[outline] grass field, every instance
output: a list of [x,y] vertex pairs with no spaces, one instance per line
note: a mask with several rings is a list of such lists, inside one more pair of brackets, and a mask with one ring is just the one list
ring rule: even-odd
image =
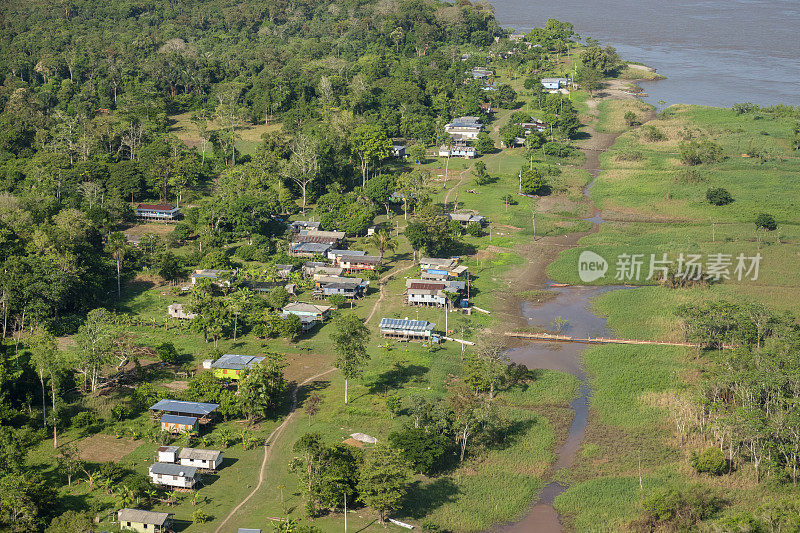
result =
[[[237,134],[239,138],[236,144],[238,151],[245,154],[253,154],[261,143],[263,134],[278,132],[281,128],[281,123],[273,123],[269,124],[244,124],[238,128]],[[189,147],[197,147],[201,150],[201,139],[197,125],[191,121],[192,112],[170,116],[172,123],[170,131]],[[221,128],[216,121],[209,121],[207,129],[211,131]],[[210,144],[206,149],[206,157],[213,156],[212,148]]]

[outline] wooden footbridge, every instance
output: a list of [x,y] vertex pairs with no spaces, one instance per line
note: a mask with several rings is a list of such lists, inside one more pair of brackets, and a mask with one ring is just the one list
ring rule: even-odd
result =
[[[701,346],[697,343],[665,341],[649,340],[596,337],[579,338],[565,335],[545,333],[513,332],[506,332],[505,335],[511,337],[529,340],[552,342],[568,342],[590,344],[613,344],[646,345],[672,346],[698,348]],[[736,346],[725,344],[723,348],[730,349]]]

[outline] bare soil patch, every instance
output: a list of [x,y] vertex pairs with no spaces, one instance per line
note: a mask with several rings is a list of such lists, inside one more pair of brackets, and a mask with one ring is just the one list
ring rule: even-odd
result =
[[114,436],[103,434],[97,434],[81,440],[77,444],[78,451],[81,458],[87,461],[95,462],[118,461],[136,449],[143,442],[140,440],[135,440],[127,438],[115,438]]
[[174,224],[162,223],[143,223],[139,224],[136,224],[124,230],[125,233],[134,236],[140,236],[146,234],[154,234],[160,236],[164,236],[170,234],[174,229]]

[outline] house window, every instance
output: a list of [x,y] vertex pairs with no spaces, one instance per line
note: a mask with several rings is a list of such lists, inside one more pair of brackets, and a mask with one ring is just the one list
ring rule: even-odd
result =
[[131,527],[131,522],[126,522],[126,526],[129,527]]

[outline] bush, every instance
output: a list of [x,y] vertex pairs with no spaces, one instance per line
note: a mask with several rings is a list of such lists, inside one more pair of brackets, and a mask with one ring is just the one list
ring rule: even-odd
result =
[[756,218],[755,223],[757,229],[762,229],[770,231],[777,229],[777,223],[775,219],[772,215],[764,213],[760,213]]
[[699,473],[707,473],[711,475],[718,476],[724,474],[727,469],[727,462],[723,453],[718,447],[710,447],[698,455],[696,452],[692,452],[690,460],[691,466]]
[[481,237],[483,234],[483,229],[480,223],[472,222],[466,228],[466,233],[474,237]]
[[541,173],[536,169],[529,169],[522,172],[521,186],[523,194],[538,195],[546,192],[547,183]]
[[406,428],[398,432],[389,433],[389,441],[392,447],[402,450],[404,455],[416,471],[428,475],[438,472],[449,466],[446,455],[453,450],[451,441],[443,435],[420,428]]
[[642,152],[637,150],[624,149],[619,151],[614,154],[614,159],[618,161],[640,161],[644,159]]
[[721,509],[723,502],[708,489],[699,485],[695,485],[684,490],[673,488],[660,489],[644,500],[644,507],[652,526],[665,525],[677,530],[690,530],[699,522],[712,516]]
[[111,412],[113,419],[117,421],[121,421],[131,417],[133,413],[131,408],[128,406],[123,404],[119,404],[112,407]]
[[78,413],[71,418],[71,426],[78,428],[86,428],[94,424],[98,421],[96,415],[91,411],[83,411]]
[[192,518],[193,522],[200,523],[207,523],[213,518],[200,509],[196,509],[192,514]]
[[178,352],[172,343],[166,342],[156,347],[155,351],[159,358],[163,363],[170,364],[178,364],[180,361],[180,356]]
[[666,140],[666,135],[659,129],[652,125],[649,125],[642,128],[641,133],[643,139],[647,142],[656,142]]
[[206,254],[200,262],[199,267],[203,269],[227,269],[232,268],[229,258],[223,250],[213,250]]
[[337,308],[341,308],[343,306],[347,303],[347,299],[344,295],[338,294],[334,294],[327,297],[328,301],[330,305]]
[[733,198],[727,190],[723,188],[709,188],[706,193],[706,197],[709,203],[713,205],[720,206],[726,205],[731,203],[735,200]]
[[517,205],[518,203],[517,199],[514,195],[510,194],[507,194],[502,197],[502,201],[507,204],[510,205]]
[[695,166],[701,164],[709,164],[722,161],[724,158],[722,147],[713,141],[704,140],[702,141],[692,141],[688,143],[681,143],[680,148],[680,159],[683,164],[689,166]]
[[632,111],[627,111],[624,115],[624,120],[627,126],[633,126],[637,124],[638,124],[638,118],[636,114]]
[[569,157],[572,153],[572,147],[568,145],[558,142],[552,141],[547,143],[543,146],[543,150],[546,155],[562,158]]

